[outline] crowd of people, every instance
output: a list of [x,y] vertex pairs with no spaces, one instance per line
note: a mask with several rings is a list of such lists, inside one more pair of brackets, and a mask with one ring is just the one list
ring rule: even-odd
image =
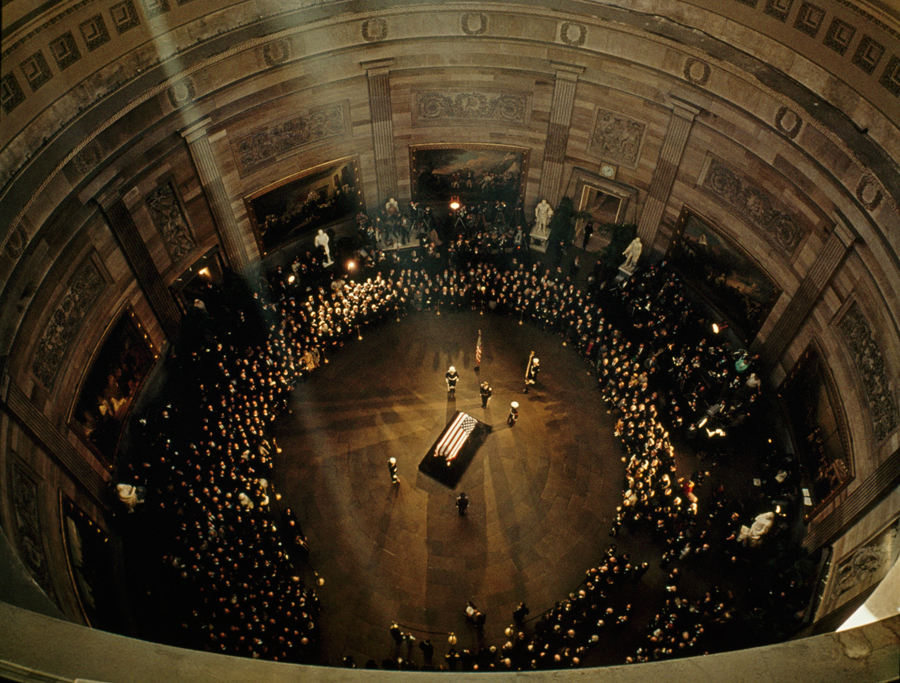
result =
[[[162,559],[173,579],[188,587],[183,623],[197,646],[211,651],[289,661],[312,661],[319,638],[317,593],[300,578],[309,549],[294,513],[280,511],[272,475],[277,447],[266,430],[288,406],[292,387],[367,327],[425,311],[440,315],[465,310],[493,311],[526,320],[572,345],[597,372],[601,393],[614,413],[626,463],[623,499],[610,535],[616,536],[623,525],[650,524],[665,546],[661,565],[709,552],[716,523],[732,513],[719,488],[711,493],[706,522],[698,523],[697,487],[703,485],[704,471],[679,477],[668,428],[688,427],[708,439],[747,418],[761,387],[751,382],[753,358],[707,339],[675,273],[661,264],[638,271],[610,297],[599,297],[596,281],[584,292],[575,285],[575,272],[534,262],[515,235],[515,228],[487,225],[421,249],[386,253],[377,249],[356,253],[357,273],[330,277],[319,254],[308,252],[260,277],[251,289],[228,277],[222,286],[209,285],[199,297],[172,360],[177,381],[161,392],[160,409],[143,419],[145,445],[120,473],[120,480],[141,487],[146,503],[166,531]],[[613,548],[602,565],[588,571],[582,587],[537,619],[532,635],[520,630],[501,647],[448,658],[447,666],[524,669],[578,666],[589,649],[630,619],[629,589],[647,570],[647,563],[633,564]],[[699,604],[674,594],[648,630],[648,642],[630,660],[641,661],[679,655],[702,647],[704,630],[729,615],[728,600],[716,594]]]

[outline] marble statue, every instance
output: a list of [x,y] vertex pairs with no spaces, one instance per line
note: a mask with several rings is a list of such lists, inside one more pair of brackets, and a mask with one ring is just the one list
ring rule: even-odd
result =
[[770,530],[774,523],[775,513],[770,511],[757,516],[749,529],[743,526],[737,540],[751,547],[758,547],[761,543],[764,537]]
[[553,215],[553,210],[545,198],[536,206],[535,213],[536,220],[535,229],[541,232],[546,232],[550,221]]
[[327,234],[320,228],[314,242],[316,247],[320,247],[323,249],[325,256],[325,266],[331,265],[334,262],[331,260],[329,244],[330,240]]
[[120,500],[128,509],[129,513],[134,512],[135,507],[139,504],[143,502],[143,498],[140,494],[140,492],[137,487],[127,484],[119,483],[116,488],[117,494]]
[[640,238],[636,237],[629,245],[623,253],[626,257],[626,262],[621,266],[626,270],[633,270],[639,260],[642,250],[642,245]]

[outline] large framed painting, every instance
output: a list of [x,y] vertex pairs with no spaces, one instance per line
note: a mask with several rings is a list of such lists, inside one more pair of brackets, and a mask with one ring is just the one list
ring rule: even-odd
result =
[[411,191],[412,199],[429,205],[449,202],[451,197],[458,197],[463,204],[470,204],[500,200],[512,208],[523,195],[527,168],[528,148],[494,145],[448,143],[410,147]]
[[854,478],[854,469],[845,416],[834,382],[817,346],[813,343],[805,351],[780,387],[778,393],[789,421],[794,447],[800,466],[807,518],[811,517]]
[[729,323],[736,332],[748,343],[755,338],[781,292],[772,280],[746,252],[694,212],[685,208],[678,220],[667,258],[682,275],[690,286],[701,294]]
[[82,613],[89,626],[115,632],[121,631],[117,616],[114,575],[116,563],[108,534],[60,490],[59,497],[61,528],[65,548],[68,572]]
[[318,229],[326,229],[353,220],[358,212],[365,211],[358,162],[355,157],[348,157],[319,165],[290,176],[260,189],[244,198],[245,206],[261,252],[265,255],[292,242],[314,235]]
[[112,469],[121,435],[132,404],[155,362],[158,353],[132,309],[125,308],[110,328],[82,379],[68,423],[72,429],[108,469]]

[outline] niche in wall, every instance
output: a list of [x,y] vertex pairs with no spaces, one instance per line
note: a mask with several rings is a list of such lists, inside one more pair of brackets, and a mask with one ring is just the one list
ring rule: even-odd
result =
[[465,205],[498,200],[506,203],[512,209],[523,196],[529,151],[525,148],[498,145],[458,144],[446,144],[410,146],[411,195],[413,200],[427,204],[447,204],[452,196],[456,196]]
[[807,520],[826,504],[854,478],[854,468],[846,423],[839,395],[818,347],[814,342],[805,351],[783,382],[778,391],[784,411],[788,415],[795,452],[800,463],[802,487],[807,494],[804,501]]
[[246,208],[261,253],[265,255],[290,243],[311,235],[319,229],[331,228],[344,223],[351,223],[358,212],[365,211],[358,161],[355,157],[346,157],[301,171],[262,188],[244,198]]
[[698,214],[685,206],[677,222],[675,232],[666,257],[685,279],[687,283],[724,316],[746,344],[755,338],[781,292],[775,283],[746,252]]
[[115,461],[118,445],[132,404],[155,363],[158,353],[145,329],[131,308],[127,306],[111,325],[81,381],[79,390],[69,418],[69,426],[98,458],[105,467],[111,470]]

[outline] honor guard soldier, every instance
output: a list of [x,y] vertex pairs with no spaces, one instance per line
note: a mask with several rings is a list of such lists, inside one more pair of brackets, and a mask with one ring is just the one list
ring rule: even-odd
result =
[[455,390],[459,377],[459,375],[456,370],[454,366],[450,366],[445,376],[446,382],[448,389],[448,394],[455,397]]
[[482,408],[486,408],[490,399],[492,395],[492,389],[488,382],[485,381],[480,384],[480,392],[482,404]]
[[510,427],[514,426],[518,418],[518,411],[519,405],[516,401],[511,403],[510,411],[508,415],[507,422]]

